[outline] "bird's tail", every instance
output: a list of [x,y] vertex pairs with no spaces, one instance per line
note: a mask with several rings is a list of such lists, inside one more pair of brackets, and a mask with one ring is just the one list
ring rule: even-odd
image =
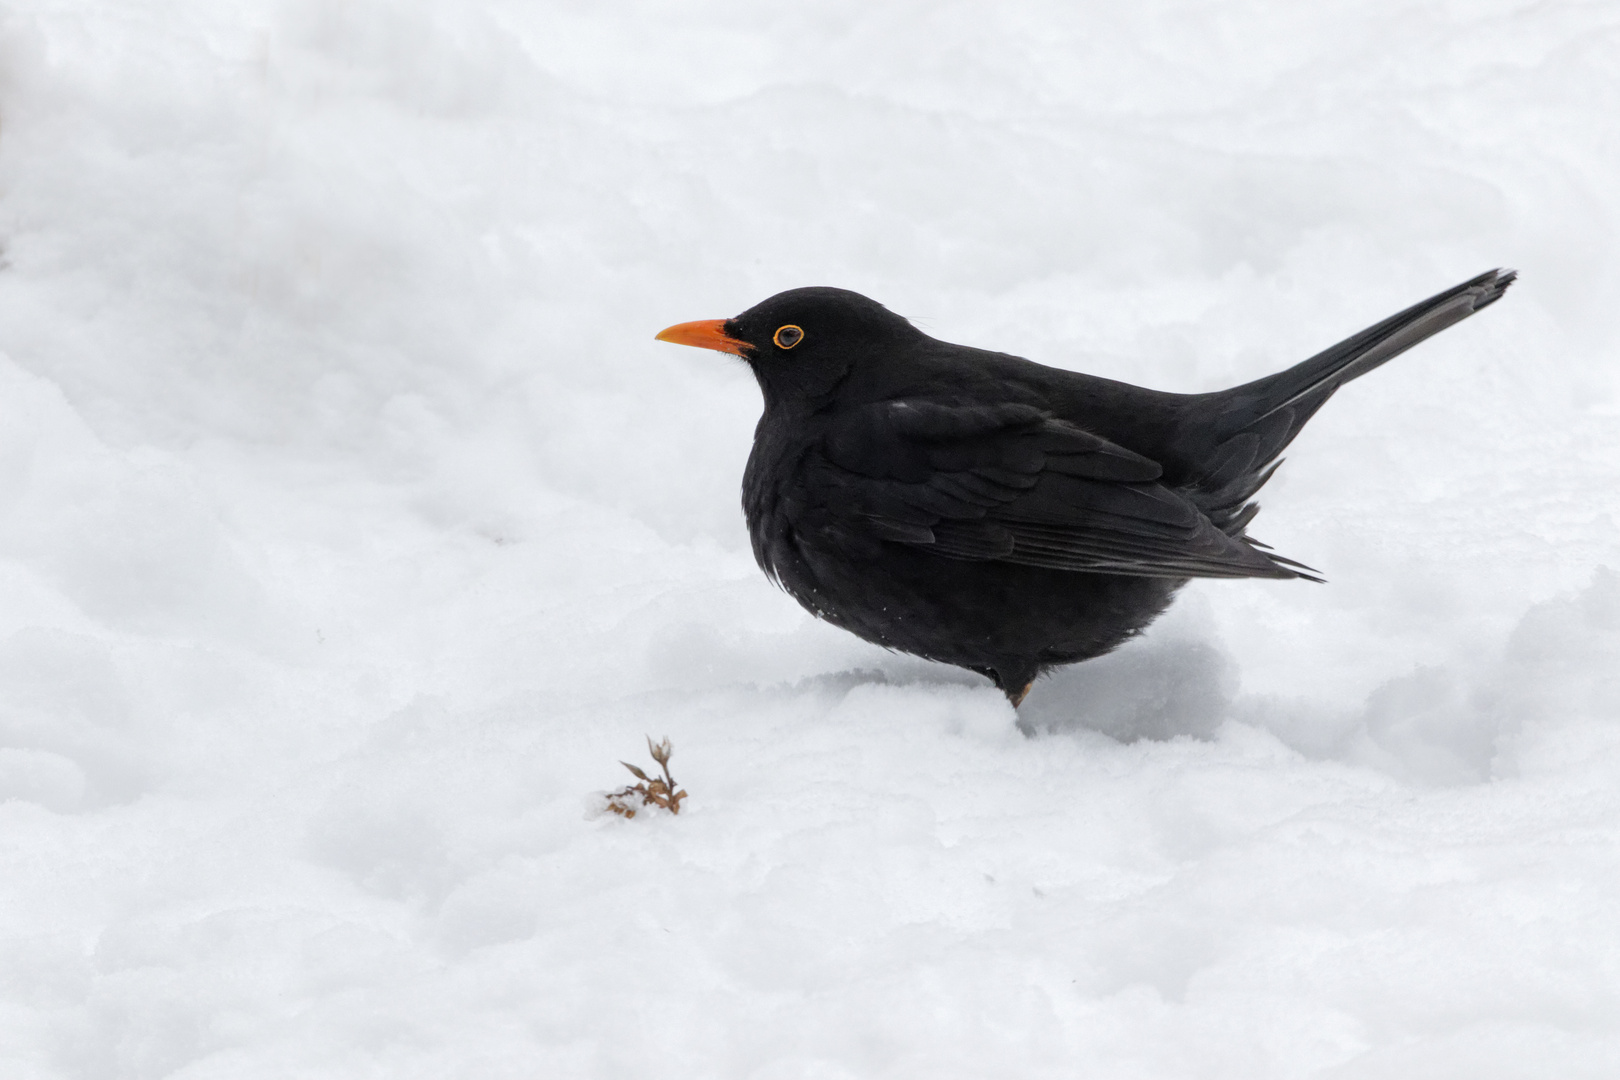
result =
[[1417,344],[1498,300],[1517,275],[1513,269],[1494,269],[1436,295],[1378,323],[1285,371],[1207,397],[1193,413],[1197,429],[1215,435],[1200,455],[1209,467],[1196,484],[1198,504],[1226,531],[1236,535],[1258,509],[1247,501],[1270,477],[1279,455],[1319,407],[1343,384],[1379,366]]
[[1339,386],[1370,371],[1417,344],[1498,300],[1517,275],[1513,269],[1494,269],[1443,292],[1378,323],[1287,370],[1227,392],[1246,399],[1249,408],[1231,418],[1240,421],[1239,430],[1252,428],[1285,409],[1293,412],[1301,425]]

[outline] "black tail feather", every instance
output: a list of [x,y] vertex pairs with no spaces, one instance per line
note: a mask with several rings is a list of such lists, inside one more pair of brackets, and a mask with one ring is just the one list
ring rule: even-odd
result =
[[1512,269],[1494,269],[1438,294],[1376,324],[1285,371],[1219,393],[1208,395],[1202,407],[1189,414],[1188,432],[1216,432],[1214,441],[1188,457],[1209,462],[1209,469],[1191,484],[1193,499],[1212,520],[1231,535],[1238,535],[1256,512],[1249,501],[1275,470],[1277,459],[1314,413],[1345,383],[1376,368],[1415,345],[1497,301],[1518,276]]
[[1299,405],[1320,394],[1322,401],[1342,384],[1370,371],[1417,344],[1497,301],[1516,278],[1517,271],[1497,268],[1425,300],[1349,338],[1286,371],[1236,389],[1259,391],[1258,400],[1265,410],[1247,420],[1239,430],[1249,429],[1281,410]]

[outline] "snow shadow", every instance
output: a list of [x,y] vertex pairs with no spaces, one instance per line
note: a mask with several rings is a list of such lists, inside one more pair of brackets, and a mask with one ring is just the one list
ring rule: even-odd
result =
[[1369,696],[1363,721],[1368,740],[1413,778],[1443,783],[1474,782],[1515,775],[1537,756],[1544,733],[1586,724],[1608,725],[1620,720],[1620,574],[1600,566],[1586,588],[1531,605],[1497,649],[1418,670],[1382,685]]
[[1601,566],[1585,588],[1531,605],[1497,646],[1459,653],[1441,663],[1417,666],[1374,687],[1362,702],[1339,711],[1305,702],[1245,695],[1233,703],[1233,719],[1270,731],[1282,742],[1310,758],[1339,760],[1379,769],[1408,783],[1445,786],[1486,782],[1537,767],[1552,733],[1591,724],[1606,725],[1620,722],[1620,574]]
[[1038,682],[1020,712],[1018,726],[1027,734],[1096,731],[1126,742],[1142,739],[1210,738],[1229,719],[1263,729],[1308,758],[1340,760],[1381,770],[1410,783],[1447,785],[1477,783],[1519,772],[1540,732],[1560,725],[1620,722],[1620,574],[1600,567],[1586,588],[1530,606],[1497,647],[1468,652],[1385,679],[1360,701],[1337,708],[1318,702],[1238,694],[1238,665],[1214,643],[1184,636],[1147,637],[1105,657],[1060,670]]
[[1058,670],[1038,681],[1019,712],[1018,726],[1027,734],[1096,731],[1125,742],[1145,739],[1167,740],[1178,736],[1211,737],[1227,716],[1239,682],[1234,662],[1212,644],[1199,640],[1147,638],[1098,659]]

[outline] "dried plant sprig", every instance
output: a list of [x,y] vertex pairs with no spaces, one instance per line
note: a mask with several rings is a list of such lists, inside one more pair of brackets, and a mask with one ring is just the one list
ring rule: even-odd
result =
[[[672,746],[668,736],[656,744],[647,736],[649,752],[662,771],[662,776],[648,776],[643,770],[627,762],[620,762],[641,782],[607,795],[607,810],[632,819],[641,807],[657,806],[677,815],[680,811],[680,802],[688,796],[672,777],[668,764],[672,754]],[[633,805],[633,799],[640,797],[640,806]]]

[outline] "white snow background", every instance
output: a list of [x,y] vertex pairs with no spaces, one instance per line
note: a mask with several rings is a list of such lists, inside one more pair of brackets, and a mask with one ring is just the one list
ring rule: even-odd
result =
[[[1592,1077],[1620,1075],[1620,339],[1620,3],[1368,0],[1327,3],[608,3],[382,0],[9,0],[0,22],[0,1076],[101,1078]],[[1327,573],[1331,583],[1199,582],[1141,642],[1037,684],[1020,734],[1006,700],[977,676],[885,652],[812,620],[753,567],[736,493],[760,403],[743,364],[652,340],[668,323],[732,315],[783,287],[830,283],[868,293],[938,336],[1171,390],[1210,390],[1277,370],[1429,294],[1498,264],[1523,271],[1504,301],[1346,389],[1309,425],[1264,495],[1255,535]],[[589,794],[628,782],[620,758],[649,766],[643,735],[672,738],[684,813],[588,817]]]

